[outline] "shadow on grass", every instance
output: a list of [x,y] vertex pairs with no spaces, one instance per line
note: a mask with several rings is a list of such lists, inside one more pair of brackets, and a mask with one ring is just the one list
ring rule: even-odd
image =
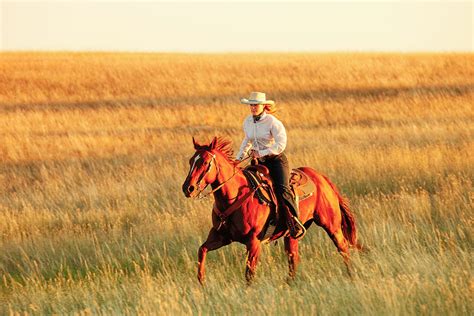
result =
[[[350,99],[364,99],[377,100],[390,98],[405,97],[446,95],[454,97],[466,95],[474,92],[474,84],[458,84],[454,85],[428,85],[405,87],[380,87],[353,89],[320,89],[299,91],[275,92],[271,93],[272,97],[282,102],[288,102],[301,101],[305,102],[320,101],[342,101]],[[70,101],[66,100],[62,101],[44,102],[20,103],[0,103],[0,113],[7,113],[21,111],[52,111],[85,110],[104,108],[131,107],[150,107],[150,108],[167,106],[171,107],[182,106],[192,104],[196,105],[219,104],[231,104],[239,102],[239,95],[234,94],[228,95],[188,96],[181,96],[173,98],[167,97],[149,97],[95,100],[81,101]]]

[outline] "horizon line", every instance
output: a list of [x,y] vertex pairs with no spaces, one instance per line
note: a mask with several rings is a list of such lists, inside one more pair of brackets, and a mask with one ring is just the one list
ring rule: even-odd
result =
[[211,55],[220,54],[474,54],[474,50],[428,50],[424,51],[398,50],[339,50],[291,50],[287,51],[273,50],[266,51],[262,50],[256,51],[189,51],[177,51],[158,50],[154,51],[148,50],[70,50],[60,50],[24,49],[8,50],[0,49],[0,54],[7,53],[60,53],[83,54],[165,54],[193,54],[198,55],[213,54]]

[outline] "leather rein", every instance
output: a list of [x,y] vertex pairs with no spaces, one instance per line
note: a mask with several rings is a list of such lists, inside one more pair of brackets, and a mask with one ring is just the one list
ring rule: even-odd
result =
[[[218,186],[214,189],[209,192],[202,194],[203,191],[208,187],[210,183],[207,183],[199,192],[196,197],[196,199],[200,200],[206,198],[220,189],[237,174],[237,172],[235,166],[234,167],[234,171],[231,177],[224,181]],[[215,154],[205,151],[208,153],[212,156],[212,159],[210,163],[209,164],[207,171],[202,175],[197,183],[197,186],[200,187],[201,182],[203,179],[211,170],[212,161],[215,163],[217,171],[217,176],[220,172],[220,169],[218,164],[217,163]],[[249,155],[249,157],[242,159],[239,163],[239,164],[249,159],[250,157]]]
[[[226,209],[222,211],[217,208],[216,203],[214,203],[213,207],[213,211],[217,216],[220,220],[219,227],[218,225],[217,230],[220,230],[225,223],[227,218],[234,212],[249,198],[257,191],[262,184],[260,184],[254,188],[253,188],[242,197],[233,203]],[[198,199],[202,199],[207,197],[220,189],[237,174],[236,169],[234,165],[234,171],[231,177],[224,181],[218,186],[214,189],[207,193],[203,195],[200,194],[208,187],[209,183],[206,184],[202,190],[201,189],[196,198]],[[220,172],[219,166],[217,163],[215,154],[208,152],[212,157],[212,159],[206,172],[200,178],[197,184],[198,188],[201,182],[206,175],[211,170],[212,160],[216,164],[217,176]],[[240,161],[239,164],[252,157],[248,156]]]

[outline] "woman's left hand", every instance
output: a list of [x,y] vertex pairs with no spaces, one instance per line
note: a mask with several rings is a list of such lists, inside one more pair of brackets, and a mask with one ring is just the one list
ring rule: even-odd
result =
[[253,150],[250,151],[250,156],[253,158],[260,158],[260,156],[258,152],[259,151]]

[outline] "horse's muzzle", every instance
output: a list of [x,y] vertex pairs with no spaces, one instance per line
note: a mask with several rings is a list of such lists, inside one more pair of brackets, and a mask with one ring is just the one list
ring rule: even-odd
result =
[[193,192],[195,195],[196,189],[197,188],[193,185],[190,185],[188,181],[185,181],[182,186],[182,190],[185,196],[188,198],[193,196]]

